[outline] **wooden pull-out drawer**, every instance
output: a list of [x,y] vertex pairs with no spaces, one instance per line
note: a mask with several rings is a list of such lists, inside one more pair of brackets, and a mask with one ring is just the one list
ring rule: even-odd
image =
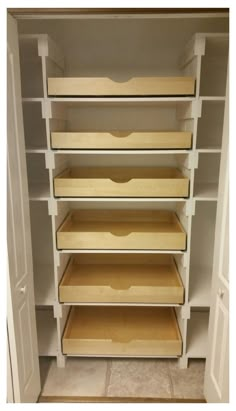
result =
[[62,341],[63,353],[74,355],[103,355],[110,356],[117,355],[123,356],[127,355],[138,356],[180,356],[182,352],[182,341],[175,314],[174,309],[169,307],[103,307],[99,306],[95,307],[90,307],[75,307],[71,310],[64,333]]
[[79,257],[72,257],[59,286],[59,297],[61,302],[68,303],[167,303],[183,304],[184,288],[173,257],[162,255],[127,255],[123,254],[115,255],[103,255],[99,256],[88,255],[86,261],[83,260]]
[[187,197],[189,193],[189,179],[182,174],[180,170],[172,167],[119,167],[94,167],[84,168],[78,167],[65,170],[54,179],[54,193],[56,197]]
[[137,210],[73,210],[69,214],[57,232],[57,245],[58,249],[150,249],[173,250],[185,250],[186,246],[186,234],[174,212],[163,210],[147,210],[143,211]]
[[161,131],[157,132],[79,132],[51,132],[51,143],[53,149],[112,149],[110,150],[119,149],[189,149],[192,145],[192,133],[187,131]]
[[123,82],[118,82],[106,77],[85,77],[63,78],[57,77],[59,78],[48,78],[48,95],[51,96],[193,96],[195,93],[195,79],[192,77],[142,77],[132,78]]

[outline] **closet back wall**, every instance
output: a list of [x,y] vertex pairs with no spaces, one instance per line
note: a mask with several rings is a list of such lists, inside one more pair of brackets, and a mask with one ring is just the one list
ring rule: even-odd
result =
[[125,80],[128,76],[132,77],[145,75],[150,76],[160,76],[179,75],[179,57],[190,38],[197,32],[228,32],[228,18],[218,18],[194,18],[186,19],[177,18],[143,19],[135,18],[129,19],[71,19],[23,20],[19,20],[19,30],[20,34],[38,33],[46,33],[50,36],[59,44],[65,58],[65,76],[86,76],[104,76],[119,80]]

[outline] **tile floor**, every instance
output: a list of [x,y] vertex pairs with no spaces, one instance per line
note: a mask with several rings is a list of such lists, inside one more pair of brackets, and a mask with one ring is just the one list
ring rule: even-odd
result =
[[40,362],[42,386],[42,396],[97,396],[120,397],[139,397],[191,399],[204,399],[203,392],[203,385],[205,360],[190,360],[188,369],[179,369],[177,360],[167,359],[100,359],[68,358],[65,369],[57,368],[55,359],[42,358]]

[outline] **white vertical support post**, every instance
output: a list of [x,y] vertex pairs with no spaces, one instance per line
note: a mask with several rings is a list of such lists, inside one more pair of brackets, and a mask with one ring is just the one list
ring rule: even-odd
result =
[[[21,36],[22,39],[34,41],[38,48],[38,56],[41,60],[41,65],[43,85],[43,97],[36,101],[41,101],[41,115],[43,120],[45,120],[46,128],[47,147],[45,151],[45,168],[47,168],[49,172],[50,193],[50,197],[48,200],[48,214],[51,218],[52,224],[53,259],[54,261],[54,274],[55,294],[56,298],[53,305],[54,316],[55,318],[57,330],[57,360],[58,366],[65,366],[65,357],[62,353],[61,344],[60,340],[62,333],[60,332],[61,328],[61,317],[65,322],[65,315],[63,318],[62,307],[58,301],[58,279],[56,274],[59,263],[59,254],[56,248],[55,223],[55,217],[58,212],[58,208],[57,203],[53,196],[53,170],[55,166],[55,157],[54,153],[51,149],[50,138],[50,118],[52,118],[53,114],[52,106],[50,100],[47,95],[47,85],[48,67],[50,66],[59,67],[56,70],[62,71],[64,67],[64,60],[62,55],[55,43],[45,34],[27,34]],[[48,65],[49,60],[54,63]],[[30,102],[35,100],[30,98]]]
[[197,99],[199,98],[200,88],[201,61],[202,56],[205,55],[205,45],[206,41],[204,35],[200,34],[195,34],[192,38],[187,45],[183,54],[180,59],[179,64],[181,69],[185,75],[190,75],[195,76],[196,84],[195,95]]
[[39,34],[38,45],[38,54],[42,59],[43,81],[44,98],[47,98],[47,80],[48,74],[47,65],[49,59],[60,71],[62,75],[64,68],[64,58],[60,50],[56,44],[49,36],[45,34],[41,34],[40,36]]
[[57,367],[60,368],[65,368],[66,364],[66,360],[67,358],[66,356],[62,354],[61,350],[61,348],[59,352],[58,350],[57,357]]
[[47,85],[46,66],[46,57],[48,53],[48,50],[47,35],[40,35],[38,41],[38,54],[41,58],[42,60],[42,66],[43,82],[43,86],[44,98],[47,98]]
[[47,150],[50,150],[50,144],[51,146],[50,139],[50,133],[48,131],[47,124],[47,120],[50,115],[50,104],[47,99],[48,98],[44,98],[42,102],[41,101],[42,109],[42,118],[45,120],[46,124],[46,132],[47,146]]
[[182,319],[183,324],[182,337],[183,344],[182,349],[182,355],[179,359],[179,367],[183,369],[183,368],[187,368],[188,364],[186,361],[182,360],[186,358],[186,354],[187,348],[186,350],[187,342],[187,321],[186,319]]
[[46,162],[46,167],[49,171],[50,193],[50,199],[48,203],[49,213],[51,217],[52,224],[53,253],[54,269],[54,280],[56,301],[54,305],[54,315],[57,325],[57,340],[58,344],[57,355],[57,363],[58,367],[65,367],[66,357],[62,354],[61,341],[62,332],[61,330],[62,322],[65,322],[65,315],[63,316],[62,306],[60,304],[58,300],[58,287],[59,283],[58,278],[58,266],[60,262],[59,254],[57,250],[56,241],[56,229],[55,218],[58,213],[58,206],[56,200],[54,200],[53,173],[55,166],[55,155],[51,147],[50,124],[50,120],[53,116],[53,111],[52,104],[47,94],[47,86],[48,66],[52,63],[62,72],[64,68],[64,60],[60,51],[54,42],[46,35],[39,35],[38,44],[38,54],[42,60],[43,82],[44,99],[42,103],[42,117],[46,120],[47,151],[45,156]]
[[200,34],[196,34],[195,39],[195,53],[197,56],[197,66],[196,77],[197,81],[196,88],[196,98],[199,99],[200,93],[200,88],[201,74],[201,70],[202,56],[206,55],[205,54],[206,41],[205,37]]
[[196,80],[195,98],[189,107],[177,111],[177,116],[181,119],[192,119],[193,123],[192,151],[189,157],[189,162],[188,167],[190,170],[190,186],[189,199],[186,203],[186,215],[188,215],[187,245],[186,260],[186,276],[185,303],[182,308],[181,312],[184,323],[183,348],[182,356],[179,360],[179,364],[180,368],[187,368],[188,364],[187,349],[188,320],[191,313],[189,303],[190,266],[191,252],[190,254],[191,246],[192,218],[195,213],[194,188],[194,181],[195,169],[198,165],[198,153],[196,152],[197,136],[197,129],[198,119],[201,114],[201,107],[199,101],[201,66],[201,59],[205,52],[205,40],[204,36],[196,34],[187,45],[184,53],[180,60],[180,66],[185,75],[191,75],[195,76]]
[[69,312],[70,309],[69,306],[60,305],[59,302],[58,305],[60,306],[58,318],[57,316],[57,330],[58,348],[57,363],[58,367],[63,368],[65,367],[66,363],[66,357],[63,355],[62,350],[62,338],[65,326]]
[[178,360],[179,367],[180,369],[184,369],[188,368],[188,357],[184,354],[183,353],[182,358],[181,356]]
[[179,367],[182,369],[184,369],[188,367],[188,359],[186,354],[187,348],[187,328],[188,320],[190,317],[190,308],[188,304],[189,303],[184,302],[186,303],[181,307],[179,317],[179,321],[182,321],[183,326],[182,327],[182,332],[183,346],[182,355],[180,359],[179,357]]

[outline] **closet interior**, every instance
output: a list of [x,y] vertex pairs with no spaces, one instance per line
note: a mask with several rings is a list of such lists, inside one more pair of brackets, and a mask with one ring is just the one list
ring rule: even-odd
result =
[[35,294],[39,356],[56,356],[58,367],[64,367],[67,356],[114,357],[176,357],[182,368],[187,367],[189,358],[205,358],[206,353],[215,231],[228,58],[227,21],[223,18],[190,18],[183,26],[183,19],[133,18],[65,19],[19,19],[19,32],[22,98],[31,220]]

